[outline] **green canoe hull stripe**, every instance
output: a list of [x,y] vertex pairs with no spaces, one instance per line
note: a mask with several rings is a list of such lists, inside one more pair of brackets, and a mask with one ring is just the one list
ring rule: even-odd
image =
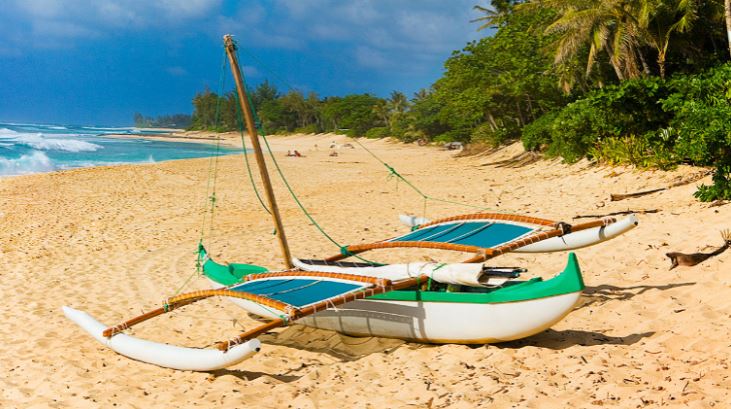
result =
[[261,266],[249,264],[235,263],[226,265],[220,264],[207,257],[206,249],[201,246],[199,249],[199,260],[206,260],[202,266],[204,275],[213,281],[228,287],[240,283],[246,275],[267,272],[267,268]]
[[483,292],[448,292],[426,291],[394,291],[369,297],[369,299],[387,300],[392,301],[471,303],[479,304],[517,302],[550,297],[582,291],[585,287],[578,262],[574,253],[570,253],[567,265],[563,272],[554,278],[544,281],[540,278],[536,278],[526,281],[510,283],[491,291]]
[[[414,290],[393,291],[367,298],[388,301],[422,302],[474,303],[479,304],[517,302],[550,297],[582,291],[585,287],[576,255],[570,252],[567,264],[563,272],[553,278],[544,281],[540,278],[517,282],[508,282],[504,286],[493,289],[476,288],[465,292],[417,291]],[[215,282],[227,286],[241,283],[246,275],[267,272],[266,268],[260,266],[248,264],[233,264],[225,265],[217,263],[208,257],[205,249],[201,246],[199,250],[199,257],[201,261],[206,260],[202,266],[204,275]]]

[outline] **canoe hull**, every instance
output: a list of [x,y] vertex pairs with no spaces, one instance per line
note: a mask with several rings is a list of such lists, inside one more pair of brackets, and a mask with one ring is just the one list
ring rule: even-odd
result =
[[[527,337],[546,330],[570,313],[579,300],[581,291],[551,297],[513,302],[477,304],[471,303],[376,300],[369,299],[356,301],[300,319],[296,322],[311,327],[335,331],[352,336],[368,336],[403,339],[409,341],[429,343],[483,344],[508,341]],[[277,317],[272,312],[245,300],[230,298],[232,302],[256,315],[273,318]]]
[[[482,291],[475,289],[458,292],[404,290],[394,291],[347,303],[301,318],[297,322],[308,326],[335,331],[354,336],[370,336],[395,338],[428,343],[482,344],[508,341],[527,337],[545,330],[566,316],[579,301],[584,285],[576,256],[572,253],[563,272],[546,281],[537,278],[521,282],[513,282],[492,290]],[[229,298],[233,303],[255,315],[268,318],[276,318],[284,312],[254,302],[239,298]],[[220,283],[210,280],[213,287],[221,287]]]

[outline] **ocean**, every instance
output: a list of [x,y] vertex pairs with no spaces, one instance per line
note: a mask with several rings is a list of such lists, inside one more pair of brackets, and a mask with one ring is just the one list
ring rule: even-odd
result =
[[83,167],[137,163],[151,163],[170,160],[213,156],[237,153],[242,151],[225,148],[221,148],[218,152],[213,144],[156,141],[134,138],[112,138],[107,135],[114,134],[137,135],[151,135],[165,133],[158,131],[144,131],[130,127],[121,128],[81,126],[5,123],[0,122],[0,177],[45,172]]

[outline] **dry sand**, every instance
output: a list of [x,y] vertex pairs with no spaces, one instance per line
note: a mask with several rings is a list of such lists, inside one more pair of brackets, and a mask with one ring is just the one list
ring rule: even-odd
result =
[[[491,346],[421,345],[386,339],[356,338],[296,326],[262,338],[265,347],[259,355],[232,368],[214,373],[177,372],[126,359],[104,348],[62,316],[61,305],[85,309],[109,325],[159,305],[194,273],[194,252],[201,232],[209,158],[152,164],[93,168],[0,179],[0,288],[1,310],[0,407],[112,407],[149,408],[186,407],[360,408],[583,407],[728,407],[730,390],[731,274],[727,267],[731,251],[698,265],[668,271],[667,251],[694,252],[722,244],[718,230],[731,227],[731,206],[711,207],[693,200],[694,184],[631,200],[609,202],[608,195],[662,186],[700,170],[686,167],[673,172],[647,172],[544,160],[518,168],[480,166],[521,153],[518,145],[487,156],[454,158],[452,152],[385,141],[365,141],[366,145],[432,196],[567,221],[577,214],[599,214],[628,209],[659,209],[659,213],[640,215],[640,226],[619,239],[578,251],[588,289],[581,305],[552,329],[524,340]],[[338,157],[328,157],[330,142],[347,143],[343,136],[297,136],[272,138],[282,166],[299,195],[328,232],[343,244],[371,241],[406,231],[396,220],[400,212],[422,213],[423,201],[402,183],[388,178],[386,170],[361,149],[340,148]],[[269,219],[259,207],[245,173],[241,155],[218,160],[217,207],[211,235],[206,224],[206,243],[218,259],[281,267]],[[253,322],[225,299],[200,303],[138,326],[133,334],[162,341],[199,347],[234,335]],[[330,255],[338,250],[307,223],[277,180],[276,187],[294,254],[304,257]],[[505,256],[502,263],[526,265],[535,274],[548,276],[562,269],[566,254]],[[429,203],[426,215],[433,217],[468,212],[472,209]],[[184,290],[206,289],[206,280],[195,276]],[[306,158],[284,158],[287,149],[298,149]],[[390,258],[375,252],[374,259]]]

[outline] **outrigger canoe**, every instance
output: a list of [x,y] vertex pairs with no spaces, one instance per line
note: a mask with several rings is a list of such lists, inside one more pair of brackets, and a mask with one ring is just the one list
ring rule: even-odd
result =
[[[293,271],[261,272],[261,267],[244,265],[226,266],[206,258],[202,269],[208,277],[221,277],[228,274],[240,282],[231,286],[179,295],[165,300],[162,307],[112,327],[108,327],[82,311],[64,307],[64,314],[101,343],[118,353],[136,360],[178,370],[210,371],[234,365],[250,357],[260,350],[261,345],[256,336],[279,326],[297,323],[358,336],[392,337],[421,342],[478,344],[514,340],[543,331],[566,316],[578,301],[584,286],[576,256],[571,252],[565,270],[549,280],[538,278],[522,281],[510,281],[498,287],[463,287],[457,292],[450,292],[448,286],[431,283],[429,273],[407,278],[389,278],[342,273]],[[154,342],[123,334],[125,329],[178,308],[214,296],[226,296],[243,309],[270,321],[227,341],[217,343],[217,348],[189,348]],[[421,290],[424,285],[435,290]]]

